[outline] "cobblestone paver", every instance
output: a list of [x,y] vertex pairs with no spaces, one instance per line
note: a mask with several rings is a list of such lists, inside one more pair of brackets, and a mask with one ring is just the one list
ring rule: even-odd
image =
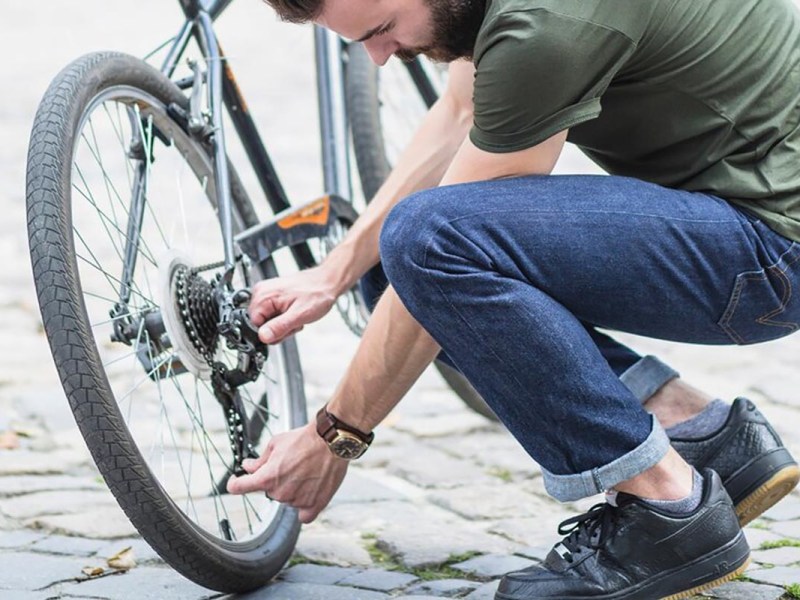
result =
[[[76,429],[52,365],[33,294],[27,251],[24,209],[25,152],[34,109],[50,78],[70,59],[90,50],[112,48],[142,55],[176,30],[177,2],[143,0],[132,5],[114,1],[44,2],[5,0],[0,27],[6,86],[0,112],[0,254],[4,259],[0,291],[0,432],[19,431],[20,448],[0,451],[0,597],[13,600],[167,598],[186,599],[231,598],[197,586],[174,572],[140,539],[104,486]],[[544,494],[540,471],[502,428],[469,412],[434,373],[428,371],[377,432],[376,444],[353,469],[331,506],[302,533],[293,559],[274,584],[242,597],[257,600],[345,600],[449,598],[491,599],[502,571],[540,561],[555,538],[557,523],[590,504],[559,505]],[[290,195],[300,201],[315,197],[321,191],[310,29],[278,23],[260,2],[239,2],[220,20],[220,36],[262,131],[268,135],[275,161]],[[692,381],[722,398],[750,395],[770,418],[796,456],[800,454],[800,335],[777,342],[748,348],[714,348],[662,343],[624,336],[638,351],[658,353]],[[753,562],[742,581],[731,582],[705,596],[735,600],[775,600],[788,597],[787,585],[800,592],[800,495],[796,492],[746,529],[753,551]],[[310,411],[330,395],[358,342],[335,316],[330,316],[299,335]],[[91,578],[82,570],[105,565],[106,558],[132,546],[138,565],[129,571]],[[565,170],[593,168],[571,150],[560,166]]]

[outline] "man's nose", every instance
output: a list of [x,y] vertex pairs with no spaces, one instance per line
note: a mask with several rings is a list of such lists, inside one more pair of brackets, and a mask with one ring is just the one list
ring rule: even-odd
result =
[[371,39],[364,42],[364,46],[371,60],[378,66],[383,66],[389,58],[397,49],[397,45],[391,42],[380,40],[375,40]]

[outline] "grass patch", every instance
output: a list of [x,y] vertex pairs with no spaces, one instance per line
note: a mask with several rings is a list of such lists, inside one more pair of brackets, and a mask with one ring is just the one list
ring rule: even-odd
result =
[[392,571],[404,571],[403,566],[389,553],[379,546],[375,534],[367,533],[362,535],[362,539],[366,541],[365,548],[373,562],[374,563],[384,569]]
[[422,580],[427,581],[442,579],[455,579],[480,580],[480,578],[452,567],[452,565],[460,563],[480,555],[480,552],[472,551],[463,553],[450,555],[446,561],[437,565],[425,567],[412,568],[410,572]]
[[794,583],[786,586],[785,585],[785,589],[790,598],[800,599],[800,584]]
[[293,554],[283,569],[287,569],[294,566],[302,564],[310,564],[322,566],[338,566],[334,564],[326,561],[320,560],[314,560],[299,554]]
[[469,552],[451,555],[442,563],[420,567],[407,567],[398,562],[396,558],[380,546],[375,534],[366,533],[361,536],[365,542],[365,548],[376,566],[389,571],[398,571],[414,575],[421,580],[428,581],[443,579],[464,579],[476,581],[482,581],[482,579],[454,568],[451,566],[482,554],[478,552]]
[[781,539],[779,540],[775,540],[767,541],[763,542],[759,548],[760,550],[764,550],[787,547],[800,547],[800,540]]
[[508,483],[512,482],[513,478],[510,470],[498,467],[493,467],[489,469],[488,468],[487,473],[492,476],[501,479],[503,482]]

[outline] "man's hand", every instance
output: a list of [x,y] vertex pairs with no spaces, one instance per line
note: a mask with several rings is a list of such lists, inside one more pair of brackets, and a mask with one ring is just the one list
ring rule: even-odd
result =
[[302,329],[304,325],[322,318],[333,306],[337,297],[336,287],[328,270],[319,266],[296,273],[272,279],[260,281],[254,285],[248,312],[251,320],[259,329],[259,337],[262,342],[269,344],[277,343]]
[[312,522],[329,502],[340,485],[346,473],[348,462],[333,455],[312,424],[277,435],[270,440],[260,457],[243,461],[243,466],[249,474],[238,477],[231,477],[227,483],[228,493],[239,494],[263,490],[270,498],[298,509],[300,522],[307,523]]

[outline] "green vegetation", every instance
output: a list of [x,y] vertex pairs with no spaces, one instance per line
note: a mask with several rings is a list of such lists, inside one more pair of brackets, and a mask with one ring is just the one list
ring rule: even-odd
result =
[[403,570],[401,565],[397,562],[393,556],[378,546],[375,534],[370,533],[366,533],[361,536],[367,543],[365,547],[373,562],[378,566],[387,570],[398,571]]
[[285,568],[289,568],[296,565],[303,564],[310,564],[324,566],[338,566],[326,561],[318,560],[311,559],[302,555],[296,553],[292,555],[287,563]]
[[507,483],[510,483],[512,480],[512,475],[510,470],[498,467],[492,467],[486,471],[490,475],[498,478]]
[[786,586],[785,585],[785,589],[790,598],[800,599],[800,584],[794,583]]
[[767,541],[763,542],[758,549],[765,550],[786,547],[800,547],[800,540],[780,539],[781,540]]
[[480,555],[480,552],[467,552],[460,554],[451,554],[446,561],[440,564],[426,567],[413,568],[409,571],[422,580],[427,581],[442,579],[458,579],[479,580],[480,578],[468,573],[453,568],[452,565],[465,561]]
[[375,565],[385,570],[402,572],[412,574],[422,580],[427,581],[453,578],[457,579],[482,580],[476,576],[454,569],[453,565],[482,554],[478,552],[468,552],[460,554],[452,554],[443,563],[421,567],[406,567],[399,563],[395,557],[381,547],[374,534],[367,533],[362,535],[362,539],[366,542],[365,547]]

